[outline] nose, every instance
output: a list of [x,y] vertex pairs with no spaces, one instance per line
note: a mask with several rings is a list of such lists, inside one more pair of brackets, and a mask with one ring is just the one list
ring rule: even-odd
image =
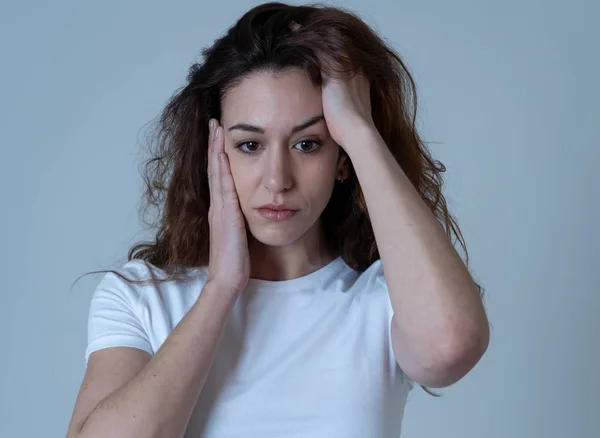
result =
[[279,193],[290,189],[292,185],[292,173],[290,158],[286,152],[284,147],[277,146],[267,148],[267,152],[263,155],[265,159],[263,175],[263,186],[272,193]]

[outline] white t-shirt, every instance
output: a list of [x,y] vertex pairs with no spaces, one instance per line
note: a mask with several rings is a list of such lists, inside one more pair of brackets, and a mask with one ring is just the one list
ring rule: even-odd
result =
[[[252,279],[233,306],[218,347],[214,362],[185,434],[185,438],[294,438],[395,438],[399,436],[407,397],[414,384],[397,365],[391,344],[390,325],[393,314],[380,259],[362,273],[353,269],[339,257],[326,266],[304,277],[278,282]],[[106,274],[94,292],[90,307],[86,364],[91,353],[102,348],[117,346],[135,347],[154,354],[196,301],[207,278],[207,267],[193,270],[194,278],[188,281],[163,283],[158,286],[131,284],[111,273]],[[161,277],[162,271],[139,260],[131,260],[117,271],[132,279],[148,279],[151,272]]]

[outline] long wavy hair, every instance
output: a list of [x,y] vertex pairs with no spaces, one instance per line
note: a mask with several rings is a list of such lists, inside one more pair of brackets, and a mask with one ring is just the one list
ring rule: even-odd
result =
[[[202,61],[190,66],[185,86],[176,91],[153,126],[149,140],[150,158],[143,164],[142,175],[146,186],[141,211],[143,216],[151,207],[157,210],[155,223],[143,222],[156,230],[155,241],[137,243],[129,251],[127,260],[140,259],[167,273],[163,279],[130,280],[114,270],[96,271],[91,273],[112,272],[131,282],[168,281],[184,277],[187,269],[208,265],[210,238],[208,216],[210,202],[207,170],[208,122],[211,118],[221,119],[221,103],[225,94],[249,75],[258,71],[278,71],[291,67],[303,69],[316,87],[323,84],[322,72],[333,77],[342,78],[360,71],[371,83],[372,118],[385,143],[428,207],[442,225],[453,244],[459,243],[468,266],[468,253],[464,239],[456,221],[449,211],[442,190],[444,165],[433,158],[416,130],[417,98],[415,83],[407,67],[399,55],[356,15],[350,11],[319,4],[296,6],[272,1],[255,7],[243,15],[224,35],[202,50]],[[349,159],[349,175],[343,184],[336,183],[330,200],[321,217],[328,244],[354,269],[363,271],[380,257],[363,193],[351,163]],[[483,289],[478,284],[479,292],[483,297]]]

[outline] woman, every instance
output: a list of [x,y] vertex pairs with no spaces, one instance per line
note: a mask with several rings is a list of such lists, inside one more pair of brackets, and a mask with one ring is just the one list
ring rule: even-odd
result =
[[357,17],[340,9],[267,3],[250,10],[227,33],[203,53],[205,62],[191,66],[187,84],[171,99],[160,120],[155,155],[147,165],[148,204],[162,208],[156,242],[134,246],[123,269],[107,272],[92,298],[88,329],[87,368],[69,430],[69,437],[117,436],[122,437],[398,437],[407,394],[416,382],[424,387],[445,387],[459,380],[477,363],[488,346],[489,330],[480,291],[450,240],[454,236],[465,245],[441,193],[443,165],[433,161],[415,129],[416,95],[411,77],[398,56]]

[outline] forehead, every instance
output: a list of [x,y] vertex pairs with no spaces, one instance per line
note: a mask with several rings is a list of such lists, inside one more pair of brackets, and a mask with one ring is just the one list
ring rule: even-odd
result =
[[322,114],[322,106],[321,89],[314,86],[306,73],[299,69],[292,68],[276,72],[268,71],[256,72],[245,78],[225,95],[222,104],[222,122],[225,127],[240,123],[247,123],[267,127],[284,129],[302,122],[311,117]]

